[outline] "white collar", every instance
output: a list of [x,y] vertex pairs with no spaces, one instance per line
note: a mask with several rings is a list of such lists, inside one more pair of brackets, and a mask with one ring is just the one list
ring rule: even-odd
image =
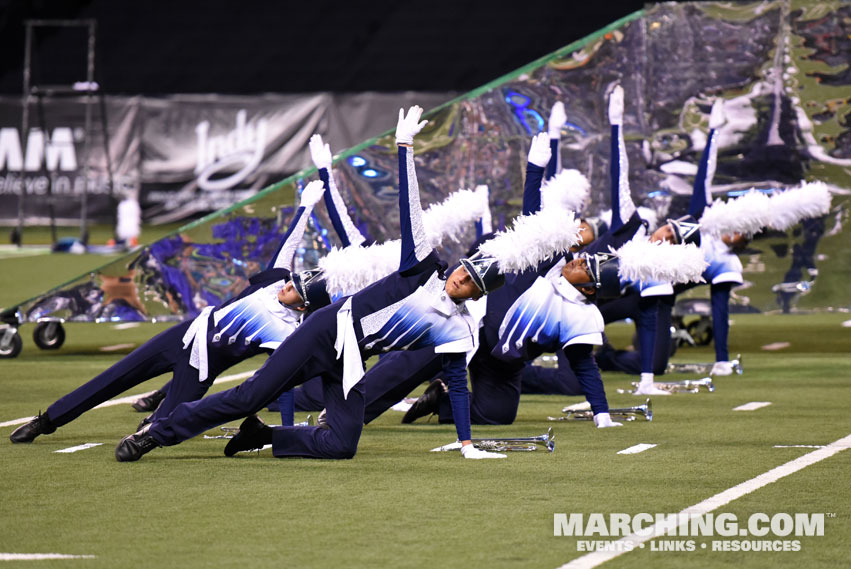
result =
[[566,299],[568,301],[577,304],[588,304],[590,301],[588,297],[581,292],[562,276],[560,276],[554,283],[555,288],[559,295]]
[[464,302],[458,303],[455,302],[444,289],[440,291],[430,304],[431,307],[444,316],[448,317],[458,313],[462,314],[467,312],[466,306]]

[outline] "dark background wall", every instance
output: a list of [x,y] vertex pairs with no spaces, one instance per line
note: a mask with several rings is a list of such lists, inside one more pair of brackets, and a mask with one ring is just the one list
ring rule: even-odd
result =
[[[28,18],[95,18],[97,22],[97,78],[109,94],[312,92],[317,91],[466,91],[483,84],[590,33],[644,6],[641,0],[567,1],[521,0],[516,2],[443,0],[416,2],[377,0],[359,2],[320,0],[281,1],[169,0],[133,1],[119,0],[0,0],[0,94],[21,93],[24,43],[23,21]],[[34,81],[44,84],[67,84],[85,77],[85,37],[81,30],[53,29],[38,31]]]

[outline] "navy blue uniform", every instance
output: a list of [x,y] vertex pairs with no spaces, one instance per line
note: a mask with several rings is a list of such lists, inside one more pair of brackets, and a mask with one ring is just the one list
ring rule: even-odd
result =
[[[563,318],[559,308],[565,301],[549,288],[555,285],[543,278],[558,261],[552,260],[524,273],[506,275],[505,285],[489,294],[486,298],[469,304],[475,305],[486,302],[486,308],[478,335],[479,345],[468,366],[472,391],[470,418],[473,424],[508,424],[514,421],[519,401],[521,380],[525,363],[545,351],[558,349],[575,340],[589,341],[566,346],[566,353],[583,389],[596,412],[606,412],[608,407],[601,379],[591,352],[591,344],[600,342],[578,330],[571,330],[570,318]],[[442,373],[442,361],[426,350],[386,355],[365,375],[365,389],[367,397],[366,422],[371,421],[422,383]],[[539,312],[545,317],[535,324],[534,329],[544,327],[549,332],[534,338],[523,333],[527,327],[500,330],[513,307],[514,322],[526,318],[515,305],[524,306],[523,295],[536,283],[539,288],[530,302],[545,302],[549,308]],[[540,187],[545,169],[529,162],[524,190],[523,213],[528,215],[540,210]],[[322,401],[312,389],[297,397],[299,403],[320,408]],[[449,399],[445,398],[441,401],[440,422],[450,422],[454,419]],[[520,348],[502,349],[507,341],[514,347],[519,340]],[[577,296],[581,293],[571,288]]]
[[141,383],[164,373],[172,372],[166,395],[153,417],[166,417],[180,402],[197,400],[204,395],[219,374],[233,365],[262,352],[271,352],[293,330],[299,319],[299,313],[281,306],[275,294],[290,280],[290,264],[295,248],[301,240],[309,212],[300,206],[273,259],[272,267],[249,278],[249,287],[217,309],[207,308],[196,319],[179,324],[157,335],[96,377],[55,402],[46,410],[51,422],[58,427],[68,423],[103,402]]
[[321,375],[328,427],[276,427],[273,436],[273,454],[278,457],[349,458],[355,454],[363,424],[365,402],[362,382],[357,380],[363,372],[363,359],[388,351],[425,349],[441,353],[442,371],[448,382],[459,440],[469,440],[469,398],[466,386],[465,354],[473,345],[472,331],[463,308],[446,297],[442,278],[444,266],[427,243],[422,225],[412,150],[399,146],[401,251],[399,270],[351,296],[340,300],[318,311],[280,346],[257,372],[240,386],[214,394],[202,400],[177,406],[169,417],[153,422],[148,432],[161,446],[173,445],[218,425],[256,412],[282,392]]

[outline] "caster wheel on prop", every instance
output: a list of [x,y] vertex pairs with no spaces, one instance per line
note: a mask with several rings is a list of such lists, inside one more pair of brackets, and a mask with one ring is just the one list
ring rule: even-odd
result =
[[21,336],[16,330],[7,328],[6,330],[0,331],[0,358],[16,358],[20,353],[23,345]]
[[694,340],[696,345],[704,346],[708,345],[712,342],[713,332],[711,321],[707,318],[702,318],[687,325],[687,330]]
[[47,350],[55,350],[60,348],[63,344],[65,340],[65,332],[63,326],[58,322],[42,322],[37,325],[33,334],[33,339],[35,343],[40,349]]

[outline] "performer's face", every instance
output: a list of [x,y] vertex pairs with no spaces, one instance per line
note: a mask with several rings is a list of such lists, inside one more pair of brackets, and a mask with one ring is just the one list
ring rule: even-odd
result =
[[570,248],[570,252],[576,252],[583,248],[589,244],[594,240],[594,235],[592,227],[584,219],[580,223],[580,232],[579,232],[581,240],[578,244]]
[[455,300],[464,300],[469,299],[478,300],[483,294],[467,271],[463,266],[460,266],[453,271],[447,279],[445,289],[448,295]]
[[278,292],[278,301],[292,309],[300,311],[304,311],[305,309],[303,300],[295,288],[294,284],[290,281]]
[[651,242],[667,241],[675,245],[675,234],[671,224],[665,224],[654,231],[650,238]]
[[581,292],[587,296],[591,296],[596,291],[592,286],[575,286],[587,283],[593,279],[588,269],[586,258],[579,257],[569,261],[562,269],[561,273],[564,278],[573,285]]
[[743,250],[749,244],[749,239],[745,235],[735,232],[737,233],[723,234],[721,238],[723,242],[731,251],[736,252]]

